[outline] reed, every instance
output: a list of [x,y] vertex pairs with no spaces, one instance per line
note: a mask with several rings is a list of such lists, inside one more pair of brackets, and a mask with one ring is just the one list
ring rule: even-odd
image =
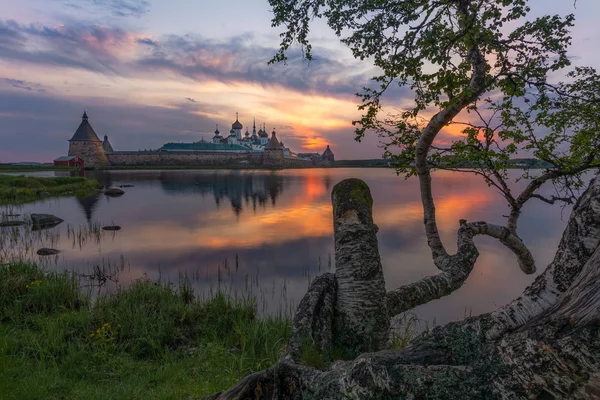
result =
[[194,295],[183,280],[180,285],[160,284],[142,279],[114,293],[106,293],[93,300],[81,290],[77,274],[45,271],[31,264],[15,263],[0,267],[0,386],[5,399],[68,398],[138,398],[151,399],[200,397],[227,387],[247,374],[264,368],[276,362],[284,350],[291,331],[290,317],[283,314],[258,318],[255,301],[250,297],[231,297],[219,292],[209,298]]

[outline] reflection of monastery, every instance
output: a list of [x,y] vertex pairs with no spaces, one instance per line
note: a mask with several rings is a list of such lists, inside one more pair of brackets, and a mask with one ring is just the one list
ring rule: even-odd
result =
[[210,142],[202,140],[191,143],[167,143],[157,150],[149,151],[114,151],[106,135],[104,141],[100,140],[89,123],[87,114],[84,112],[81,123],[73,136],[69,141],[69,156],[81,159],[86,167],[99,166],[176,165],[218,165],[229,166],[234,165],[291,167],[331,166],[334,162],[334,155],[328,145],[323,154],[295,154],[281,142],[277,139],[275,130],[272,131],[270,138],[265,126],[256,131],[256,125],[254,121],[252,135],[248,130],[242,135],[243,126],[236,117],[228,136],[222,136],[219,131],[218,126],[214,136]]
[[[265,208],[270,204],[274,207],[286,189],[293,185],[298,185],[291,191],[298,190],[304,191],[309,183],[306,175],[297,175],[293,177],[272,172],[248,171],[188,171],[184,172],[169,170],[154,170],[143,172],[139,171],[130,173],[126,171],[118,175],[121,183],[125,182],[139,186],[159,182],[158,186],[167,194],[172,196],[187,195],[211,196],[217,206],[229,204],[234,214],[239,215],[245,210],[256,210],[260,208]],[[89,223],[93,218],[93,214],[101,197],[96,195],[89,197],[77,197],[77,200]],[[88,171],[84,174],[89,178],[94,179],[104,186],[112,186],[117,183],[113,181],[113,176],[99,171]],[[55,171],[55,176],[83,176],[83,171]],[[328,174],[320,181],[329,193],[333,181]]]

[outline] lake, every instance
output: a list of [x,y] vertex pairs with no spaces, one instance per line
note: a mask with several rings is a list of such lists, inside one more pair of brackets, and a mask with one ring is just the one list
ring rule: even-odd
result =
[[[311,279],[324,272],[334,271],[332,212],[330,193],[336,183],[348,177],[362,178],[370,186],[374,200],[374,220],[379,227],[378,238],[387,287],[391,289],[438,272],[431,260],[424,233],[422,209],[416,180],[398,177],[392,169],[306,169],[277,171],[249,170],[188,170],[86,171],[86,175],[105,185],[130,185],[123,196],[114,199],[103,194],[85,199],[71,198],[49,199],[2,212],[33,213],[52,213],[66,221],[51,230],[32,233],[25,228],[12,228],[26,233],[20,243],[11,242],[9,229],[0,230],[0,264],[9,260],[15,250],[50,268],[74,270],[89,274],[96,264],[106,271],[118,271],[119,284],[125,284],[144,276],[154,280],[177,282],[180,277],[188,277],[199,294],[207,294],[221,286],[233,292],[256,294],[260,311],[270,313],[294,309],[304,294]],[[536,275],[523,275],[512,253],[493,239],[478,236],[476,240],[481,254],[471,275],[462,288],[452,295],[419,307],[416,311],[430,326],[490,311],[518,296]],[[449,250],[454,251],[459,218],[504,224],[507,208],[502,198],[478,177],[454,172],[435,172],[434,177],[434,193],[441,236]],[[533,200],[525,209],[519,225],[519,234],[535,255],[539,274],[551,260],[570,212]],[[57,256],[41,257],[34,253],[41,247],[55,247],[63,252]],[[99,226],[121,225],[122,230],[115,232],[98,231]]]

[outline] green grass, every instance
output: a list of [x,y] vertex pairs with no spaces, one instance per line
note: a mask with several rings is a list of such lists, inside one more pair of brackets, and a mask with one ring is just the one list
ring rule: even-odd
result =
[[83,177],[37,177],[17,176],[0,174],[0,204],[16,204],[29,202],[38,200],[45,197],[52,197],[70,195],[74,195],[83,196],[88,195],[98,190],[99,186],[97,182]]
[[52,165],[28,166],[24,166],[4,164],[0,164],[0,173],[5,172],[25,172],[46,171],[50,171],[57,170],[64,171],[77,170],[80,168],[78,167],[54,166]]
[[2,399],[183,399],[204,396],[227,388],[248,374],[274,364],[283,352],[291,331],[290,318],[281,316],[259,319],[252,299],[234,299],[220,293],[208,300],[201,300],[194,296],[186,284],[176,288],[141,280],[115,294],[107,294],[93,301],[79,290],[79,280],[67,273],[45,272],[30,264],[0,265],[0,391]]

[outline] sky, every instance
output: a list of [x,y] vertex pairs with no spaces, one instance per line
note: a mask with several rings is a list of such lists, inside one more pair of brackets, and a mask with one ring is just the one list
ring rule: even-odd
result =
[[[108,135],[115,150],[155,149],[168,142],[210,140],[218,123],[221,132],[228,131],[238,111],[241,124],[252,129],[252,123],[266,124],[268,131],[276,130],[278,138],[295,152],[322,152],[329,143],[338,159],[380,158],[382,150],[376,137],[370,135],[361,143],[355,142],[351,121],[359,117],[358,100],[354,95],[376,72],[368,61],[358,62],[321,20],[316,22],[311,37],[316,57],[310,64],[303,62],[299,48],[291,50],[288,64],[266,65],[278,47],[280,29],[271,27],[272,14],[267,0],[0,0],[0,162],[31,161],[48,162],[68,152],[68,141],[77,128],[83,111],[87,111],[92,126],[100,137]],[[531,0],[532,15],[575,13],[576,19],[570,55],[575,65],[591,65],[600,70],[600,53],[596,48],[600,33],[600,2],[596,0],[578,0],[574,8],[573,0]],[[396,90],[389,100],[390,108],[412,98],[408,91]]]

